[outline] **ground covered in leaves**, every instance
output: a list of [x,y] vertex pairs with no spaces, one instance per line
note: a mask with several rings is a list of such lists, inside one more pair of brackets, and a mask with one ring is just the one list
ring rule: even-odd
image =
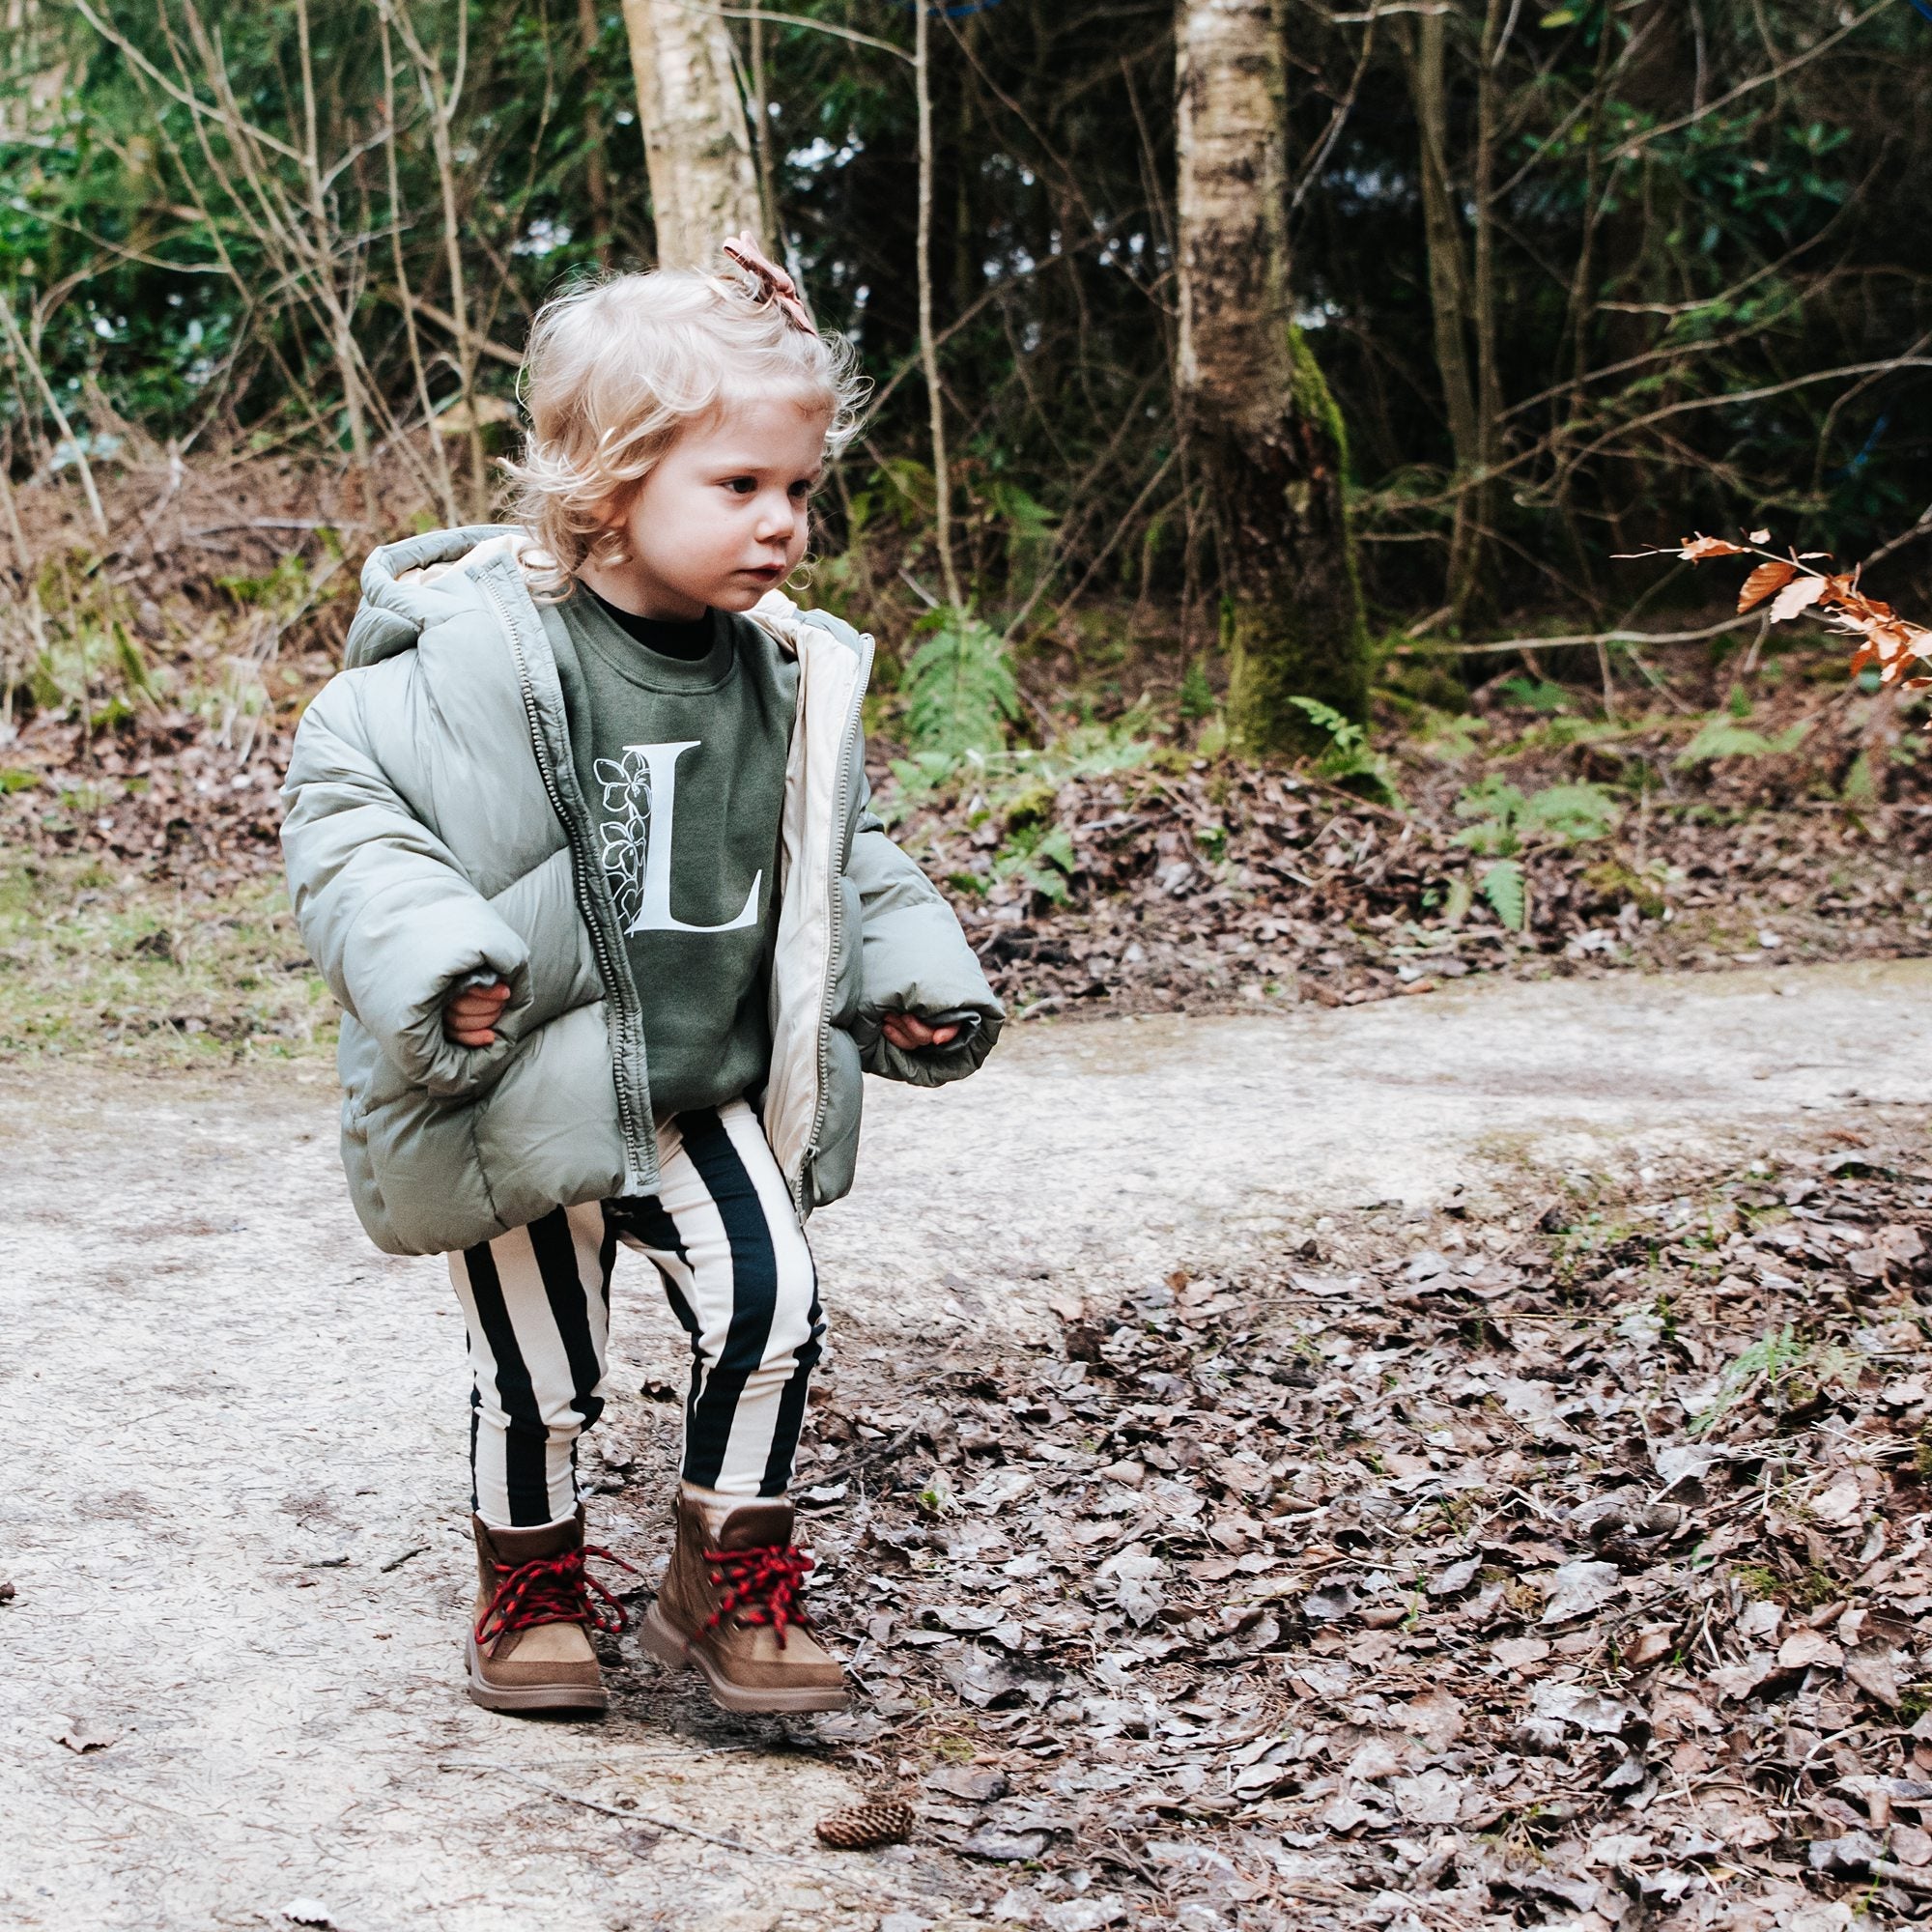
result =
[[[1002,1359],[843,1360],[816,1393],[802,1492],[819,1562],[814,1602],[850,1651],[865,1698],[819,1735],[885,1788],[918,1787],[923,1835],[985,1869],[978,1914],[1064,1932],[1119,1924],[1243,1927],[1832,1928],[1932,1911],[1932,1386],[1923,1350],[1932,1308],[1932,1182],[1916,1119],[1860,1141],[1775,1150],[1741,1173],[1644,1173],[1628,1196],[1585,1176],[1497,1224],[1460,1209],[1366,1211],[1272,1264],[1224,1278],[1151,1280],[1128,1307],[1068,1309],[1059,1349]],[[657,1480],[674,1430],[674,1402],[612,1421],[602,1481]]]
[[[1884,802],[1844,798],[1879,701],[1841,694],[1799,751],[1747,753],[1693,767],[1681,761],[1697,738],[1686,722],[1652,719],[1605,732],[1576,719],[1535,721],[1505,697],[1430,736],[1395,740],[1383,767],[1400,784],[1401,810],[1365,800],[1313,773],[1174,756],[1140,770],[1057,773],[908,800],[892,777],[880,788],[903,837],[950,895],[1001,992],[1023,1010],[1216,1010],[1274,1000],[1350,1004],[1419,991],[1475,971],[1691,970],[1804,960],[1915,955],[1932,950],[1932,893],[1926,883],[1932,807],[1918,796],[1916,735],[1893,747],[1913,756]],[[1498,861],[1515,874],[1499,909],[1480,890]]]
[[[1306,998],[1336,1006],[1420,992],[1475,971],[1599,972],[1908,955],[1932,951],[1932,807],[1910,795],[1865,806],[1789,793],[1798,773],[1708,773],[1634,798],[1584,778],[1587,838],[1515,834],[1509,793],[1531,802],[1577,782],[1574,747],[1535,739],[1491,757],[1463,734],[1450,762],[1406,743],[1403,810],[1374,805],[1318,776],[1152,748],[1129,769],[1028,777],[910,800],[888,766],[877,768],[878,794],[895,828],[951,898],[1000,993],[1020,1012],[1213,1011]],[[277,832],[287,731],[264,727],[242,756],[185,713],[157,712],[101,737],[71,724],[31,726],[0,757],[0,1049],[48,1042],[283,1055],[307,1049],[330,1015],[280,897]],[[1513,926],[1469,885],[1491,863],[1466,840],[1504,842],[1522,880],[1521,919]],[[1633,750],[1669,771],[1667,734]]]
[[[903,720],[889,688],[871,707],[879,805],[954,904],[1000,991],[1018,1011],[1211,1010],[1303,998],[1338,1005],[1424,990],[1475,970],[1584,972],[1923,953],[1932,950],[1932,753],[1917,709],[1848,681],[1843,640],[1780,631],[1747,648],[1742,639],[1632,656],[1622,691],[1547,676],[1589,653],[1449,656],[1404,644],[1383,665],[1370,738],[1338,738],[1295,768],[1260,769],[1226,754],[1210,677],[1167,647],[1105,636],[1038,640],[1018,668],[1045,745],[944,771],[895,755]],[[153,1057],[298,1055],[327,1034],[329,1005],[278,901],[278,789],[298,711],[338,666],[360,556],[379,534],[412,526],[405,497],[348,500],[298,466],[270,462],[159,469],[122,479],[106,547],[78,526],[69,493],[25,493],[44,640],[35,648],[16,607],[0,630],[0,1049],[94,1047]]]

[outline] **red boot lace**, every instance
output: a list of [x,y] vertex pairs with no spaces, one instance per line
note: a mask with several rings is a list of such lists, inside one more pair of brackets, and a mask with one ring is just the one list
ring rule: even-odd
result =
[[551,1557],[535,1558],[512,1567],[497,1566],[500,1581],[474,1631],[478,1645],[487,1645],[503,1635],[551,1623],[581,1623],[612,1634],[628,1629],[628,1616],[618,1599],[586,1571],[585,1558],[595,1556],[636,1576],[636,1568],[600,1547],[584,1546]]
[[724,1595],[703,1628],[716,1629],[726,1617],[735,1616],[741,1624],[773,1627],[780,1648],[784,1648],[786,1625],[809,1629],[811,1621],[798,1596],[813,1561],[794,1545],[761,1547],[739,1550],[709,1549],[704,1553],[712,1584],[723,1588]]

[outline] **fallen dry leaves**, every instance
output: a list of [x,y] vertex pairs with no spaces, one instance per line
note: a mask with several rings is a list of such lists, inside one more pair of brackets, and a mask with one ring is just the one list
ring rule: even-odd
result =
[[841,1364],[817,1393],[800,1492],[817,1555],[815,1610],[845,1644],[867,1697],[818,1733],[869,1776],[923,1776],[923,1835],[989,1871],[993,1919],[1067,1932],[1118,1923],[1251,1927],[1565,1925],[1829,1932],[1861,1912],[1910,1918],[1932,1896],[1932,1384],[1922,1349],[1932,1303],[1932,1177],[1918,1145],[1786,1151],[1730,1175],[1653,1182],[1631,1200],[1569,1193],[1486,1226],[1458,1208],[1377,1218],[1236,1276],[1150,1282],[1127,1305],[1071,1313],[1052,1352]]
[[[1932,908],[1923,902],[1932,809],[1910,800],[1854,810],[1795,798],[1771,759],[1701,780],[1673,809],[1629,810],[1614,836],[1579,845],[1531,844],[1519,855],[1526,883],[1526,928],[1512,933],[1481,900],[1455,917],[1452,891],[1472,869],[1455,800],[1477,767],[1449,770],[1416,759],[1406,814],[1379,810],[1306,776],[1223,761],[1068,780],[1049,801],[1072,853],[1065,900],[1055,903],[1019,877],[978,885],[1006,831],[966,797],[913,812],[897,829],[949,895],[998,991],[1020,1011],[1208,1010],[1301,999],[1341,1006],[1433,989],[1474,972],[1701,968],[1932,952]],[[90,745],[72,725],[37,725],[6,753],[12,769],[39,773],[40,782],[0,798],[0,842],[27,866],[93,860],[117,883],[166,888],[173,918],[220,919],[236,887],[275,874],[285,735],[265,732],[246,764],[213,747],[186,717],[166,714]],[[1529,789],[1593,770],[1572,750],[1513,775]],[[208,1026],[244,1037],[248,1022],[213,1016]]]
[[[1343,1006],[1431,989],[1477,971],[1590,973],[1628,966],[1690,970],[1932,951],[1932,917],[1920,899],[1932,820],[1909,805],[1861,814],[1733,806],[1629,816],[1615,837],[1577,846],[1535,845],[1520,852],[1529,906],[1525,931],[1510,932],[1481,901],[1456,918],[1452,889],[1470,869],[1454,806],[1460,779],[1416,787],[1406,815],[1378,810],[1293,774],[1204,763],[1196,770],[1070,780],[1053,798],[1055,821],[1068,832],[1073,860],[1062,904],[1009,879],[979,894],[952,888],[953,905],[999,992],[1028,1011],[1195,1010],[1299,999]],[[927,870],[944,883],[980,870],[1001,830],[960,805],[914,815],[907,829]]]

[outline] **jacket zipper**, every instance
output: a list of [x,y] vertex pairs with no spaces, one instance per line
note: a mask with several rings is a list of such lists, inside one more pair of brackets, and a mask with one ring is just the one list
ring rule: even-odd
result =
[[[630,1011],[623,997],[624,979],[617,971],[604,931],[584,848],[555,777],[543,736],[541,720],[525,655],[513,623],[485,574],[484,586],[497,605],[518,668],[521,693],[540,778],[573,852],[573,893],[590,939],[607,999],[616,1006],[625,1058],[636,1051],[633,1042],[639,1017]],[[613,1086],[623,1138],[627,1179],[655,1178],[655,1161],[642,1158],[647,1143],[640,1132],[627,1066],[619,1065]],[[655,1152],[655,1134],[647,1141],[651,1153]]]
[[[857,682],[840,743],[840,774],[832,815],[831,895],[827,970],[818,1029],[817,1053],[818,1096],[812,1123],[793,1189],[795,1204],[802,1218],[810,1211],[806,1200],[807,1182],[814,1162],[829,1107],[829,1049],[843,904],[841,857],[854,757],[849,754],[855,735],[862,737],[860,727],[873,644],[870,635],[865,635]],[[856,755],[863,761],[863,742]]]

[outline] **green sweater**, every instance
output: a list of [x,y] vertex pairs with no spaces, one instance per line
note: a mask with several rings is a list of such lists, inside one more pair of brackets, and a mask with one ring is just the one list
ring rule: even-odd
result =
[[654,1111],[661,1117],[722,1105],[763,1082],[771,1053],[766,984],[788,745],[797,700],[797,669],[760,627],[712,612],[693,626],[624,617],[582,587],[545,613],[563,691],[576,773],[592,816],[606,877],[625,933],[630,969],[642,1003],[646,1064]]

